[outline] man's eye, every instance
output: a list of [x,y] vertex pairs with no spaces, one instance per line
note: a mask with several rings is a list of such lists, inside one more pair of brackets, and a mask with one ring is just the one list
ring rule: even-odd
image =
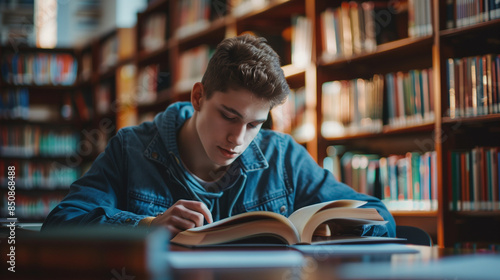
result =
[[255,128],[256,128],[261,124],[256,124],[248,123],[248,125],[247,126],[252,129]]
[[234,117],[230,117],[224,114],[221,114],[223,118],[227,120],[232,120],[230,121],[237,119]]

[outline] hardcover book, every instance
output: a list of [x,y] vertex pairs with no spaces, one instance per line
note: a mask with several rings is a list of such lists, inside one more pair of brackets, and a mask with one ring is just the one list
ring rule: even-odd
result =
[[387,223],[375,208],[358,208],[367,202],[354,200],[337,200],[312,205],[301,208],[292,213],[288,218],[274,212],[262,211],[247,212],[223,219],[213,223],[183,231],[177,234],[170,242],[186,246],[201,246],[225,244],[254,243],[263,243],[291,245],[296,244],[329,243],[341,243],[350,240],[370,240],[355,233],[355,229],[363,225],[383,225]]

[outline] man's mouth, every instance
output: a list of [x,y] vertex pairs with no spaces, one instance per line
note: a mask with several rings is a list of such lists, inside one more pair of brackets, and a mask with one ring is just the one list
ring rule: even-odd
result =
[[239,153],[229,150],[225,149],[221,147],[218,147],[222,154],[227,158],[233,158],[237,156],[238,154]]

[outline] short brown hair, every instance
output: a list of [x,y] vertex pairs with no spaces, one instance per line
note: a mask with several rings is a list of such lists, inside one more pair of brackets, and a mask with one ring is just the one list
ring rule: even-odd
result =
[[229,89],[236,89],[243,88],[248,90],[257,96],[265,99],[271,101],[271,108],[284,102],[290,90],[281,68],[279,56],[267,43],[265,38],[245,34],[239,36],[225,39],[218,45],[208,64],[207,69],[202,79],[203,84],[208,98],[210,98],[214,91],[218,91],[225,92]]

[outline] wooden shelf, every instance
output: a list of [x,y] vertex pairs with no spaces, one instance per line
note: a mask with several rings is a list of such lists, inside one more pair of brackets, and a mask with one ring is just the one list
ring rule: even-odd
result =
[[194,32],[190,33],[189,35],[181,36],[177,35],[172,39],[177,41],[176,43],[181,49],[185,49],[190,48],[197,45],[205,43],[216,40],[219,38],[224,38],[227,18],[225,17],[221,17],[209,23],[203,28]]
[[29,84],[25,85],[21,84],[17,85],[14,84],[2,83],[2,87],[9,89],[18,88],[23,88],[27,89],[35,94],[38,92],[43,92],[50,91],[54,93],[52,94],[59,94],[63,93],[67,91],[73,91],[79,87],[75,85],[66,86],[58,85],[41,85]]
[[384,125],[383,130],[383,134],[385,135],[398,134],[410,133],[421,132],[431,132],[433,131],[435,127],[435,123],[433,122],[423,122],[423,123],[405,126],[403,127],[393,127],[388,125]]
[[16,185],[16,192],[18,192],[21,194],[26,195],[35,196],[54,193],[61,194],[65,194],[69,192],[69,188],[62,188],[54,187],[56,188],[44,186],[31,187],[27,188],[21,185],[17,184]]
[[151,64],[162,58],[164,56],[169,54],[167,53],[171,50],[172,46],[168,43],[172,43],[169,41],[162,47],[156,50],[148,52],[149,51],[142,51],[138,54],[137,63],[140,65],[144,65]]
[[[5,94],[11,90],[16,96],[13,106],[18,106],[25,110],[34,110],[33,106],[38,106],[37,110],[44,111],[39,114],[50,116],[45,119],[0,119],[1,127],[0,132],[6,141],[2,143],[0,165],[7,167],[11,165],[16,166],[16,216],[20,222],[25,221],[33,221],[42,222],[53,204],[61,200],[69,190],[69,184],[63,188],[59,186],[61,182],[53,183],[52,179],[72,180],[82,175],[81,167],[92,161],[96,157],[77,155],[71,152],[59,153],[52,153],[56,149],[60,149],[62,145],[66,150],[77,149],[76,145],[79,140],[83,139],[82,135],[73,137],[89,127],[92,122],[80,119],[75,97],[77,92],[84,86],[91,86],[91,81],[81,82],[78,76],[80,72],[73,73],[73,67],[67,73],[77,76],[74,85],[53,85],[49,83],[41,85],[35,84],[10,84],[0,81],[0,98],[4,98]],[[40,66],[31,54],[42,54],[47,60],[51,59],[52,55],[69,54],[79,60],[78,50],[70,48],[63,48],[45,49],[30,47],[20,47],[12,50],[13,45],[6,47],[0,47],[0,64],[4,65],[4,60],[8,54],[15,53],[24,58],[23,71],[2,68],[2,71],[8,71],[24,73],[26,69],[30,69],[35,81],[46,76],[35,77],[35,75],[45,72],[34,67]],[[42,173],[47,181],[37,187],[25,187],[22,177],[35,176],[33,172]],[[51,164],[57,162],[65,165],[70,173],[62,175],[52,171],[60,167]],[[31,151],[29,145],[39,145],[43,153],[36,155],[28,155],[27,151]],[[69,106],[72,108],[72,119],[64,120],[61,112]],[[47,63],[44,68],[51,74],[49,78],[54,78],[54,69],[58,72],[59,68],[53,68],[53,64]],[[22,101],[19,101],[20,92],[27,93],[27,99],[22,95]],[[0,202],[1,211],[6,210],[6,203]],[[70,157],[74,161],[77,157],[80,162],[67,163]],[[70,65],[70,61],[64,59],[65,64]],[[39,139],[34,135],[41,131]],[[26,137],[33,133],[33,139]],[[17,151],[22,149],[24,145],[24,153]],[[64,75],[57,75],[57,80]],[[11,110],[10,103],[7,111]],[[17,89],[26,89],[26,91],[21,91]]]
[[479,217],[483,217],[500,218],[500,210],[494,210],[490,211],[461,211],[453,212],[453,213],[456,217],[463,218],[469,218],[473,219]]
[[[101,43],[115,34],[115,30],[101,36],[83,49],[93,55],[93,76],[88,81],[81,81],[73,86],[0,85],[5,89],[25,87],[33,91],[37,98],[44,92],[52,92],[59,97],[83,87],[95,94],[96,86],[105,81],[111,83],[111,103],[117,98],[115,81],[117,67],[132,63],[138,69],[157,64],[160,72],[167,73],[171,79],[170,84],[162,86],[168,88],[157,92],[155,103],[135,106],[139,114],[158,113],[175,101],[189,100],[190,88],[179,90],[174,86],[179,79],[181,56],[185,51],[205,44],[213,48],[224,38],[246,32],[250,32],[265,37],[282,58],[282,68],[291,89],[305,88],[307,93],[307,107],[313,114],[311,118],[316,131],[311,140],[302,143],[317,161],[321,163],[326,154],[326,148],[331,145],[343,145],[347,148],[373,150],[382,155],[418,150],[423,153],[431,149],[436,150],[439,196],[439,211],[391,211],[398,223],[420,226],[428,231],[439,246],[450,247],[466,238],[474,229],[467,229],[478,219],[481,226],[487,226],[484,220],[500,218],[500,211],[485,211],[451,212],[447,210],[449,199],[447,193],[451,186],[448,181],[450,166],[447,154],[454,149],[473,146],[479,143],[498,145],[500,114],[453,118],[443,116],[447,109],[446,71],[446,60],[450,58],[480,55],[500,52],[500,18],[465,27],[440,30],[446,18],[445,5],[443,1],[432,0],[432,16],[434,23],[431,35],[420,37],[399,36],[400,39],[378,45],[373,52],[365,52],[345,57],[326,59],[322,58],[321,25],[320,14],[326,9],[340,6],[341,1],[313,0],[271,0],[265,5],[245,13],[237,14],[231,12],[215,15],[210,23],[182,36],[176,33],[179,28],[178,1],[158,0],[151,2],[146,10],[138,14],[135,56],[123,60],[101,73],[98,69]],[[397,127],[387,125],[387,111],[381,119],[385,122],[380,132],[372,133],[366,132],[334,137],[321,136],[322,84],[329,81],[363,79],[399,71],[408,71],[414,69],[433,69],[432,75],[433,79],[435,119],[432,121]],[[313,27],[312,57],[311,65],[300,69],[291,64],[291,18],[301,14],[311,20]],[[167,18],[164,46],[149,52],[141,49],[141,33],[147,17],[163,12]],[[117,119],[117,111],[102,115],[95,115],[90,123],[74,121],[58,122],[42,125],[73,126],[85,126],[92,130],[101,118]],[[53,50],[22,47],[21,51],[53,52]],[[467,234],[456,234],[458,220]],[[57,51],[75,53],[74,49],[58,49]],[[14,121],[13,124],[26,124],[21,121]],[[473,238],[480,238],[482,233],[477,233]],[[224,0],[228,9],[234,8]],[[13,50],[3,47],[1,52]],[[398,28],[408,29],[404,24]],[[490,137],[487,141],[481,139]]]
[[338,141],[352,140],[359,139],[374,138],[378,138],[385,137],[389,135],[400,135],[409,133],[432,132],[434,129],[434,123],[423,123],[409,126],[401,127],[390,127],[387,125],[384,126],[381,132],[373,133],[357,133],[336,137],[324,137],[325,140],[333,142]]
[[448,38],[467,35],[471,35],[487,31],[488,32],[494,32],[490,35],[498,35],[497,31],[500,24],[500,19],[495,19],[488,21],[482,22],[472,25],[457,28],[445,29],[440,31],[439,34],[441,38]]
[[444,116],[442,120],[443,124],[457,124],[457,123],[473,125],[474,124],[482,124],[492,122],[499,122],[500,120],[500,114],[487,114],[489,115],[485,115],[466,117],[461,117],[455,118],[445,117]]
[[438,216],[438,212],[436,211],[431,211],[411,210],[405,211],[399,210],[392,210],[394,211],[390,211],[393,216],[398,217],[436,217]]
[[[234,17],[239,21],[255,21],[257,17],[262,18],[277,19],[281,18],[285,18],[289,19],[291,14],[305,14],[305,7],[303,1],[297,0],[273,0],[265,6],[258,8],[246,13],[239,16]],[[257,21],[254,25],[260,25]]]
[[44,121],[31,120],[19,119],[4,119],[0,118],[0,122],[7,122],[10,124],[8,125],[17,126],[34,125],[43,127],[52,128],[57,127],[57,129],[63,129],[69,127],[83,127],[89,124],[92,121],[83,121],[79,119],[67,120],[58,119],[54,120]]
[[339,67],[348,63],[362,63],[368,60],[372,60],[385,57],[388,55],[395,56],[406,56],[410,53],[430,51],[433,43],[433,36],[425,36],[427,37],[406,38],[378,45],[374,52],[367,52],[346,57],[342,57],[329,60],[321,60],[319,65],[327,67]]

